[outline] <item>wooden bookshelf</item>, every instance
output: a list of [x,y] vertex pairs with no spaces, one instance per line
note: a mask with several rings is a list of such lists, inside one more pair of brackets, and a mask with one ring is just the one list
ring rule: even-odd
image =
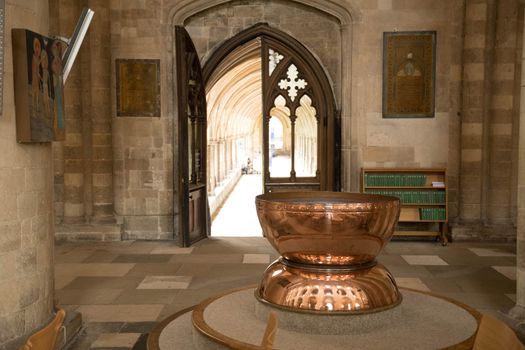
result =
[[448,204],[446,174],[446,169],[440,168],[362,168],[361,175],[361,192],[376,194],[395,196],[401,199],[401,209],[399,223],[421,223],[425,229],[417,230],[405,230],[397,229],[394,236],[405,237],[424,237],[433,236],[439,239],[445,246],[448,242]]

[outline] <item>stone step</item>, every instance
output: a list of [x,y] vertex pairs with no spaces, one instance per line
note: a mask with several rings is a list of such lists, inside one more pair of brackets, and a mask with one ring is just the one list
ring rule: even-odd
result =
[[276,308],[259,302],[254,296],[253,286],[217,296],[202,303],[189,311],[185,310],[171,316],[149,334],[151,343],[160,344],[160,350],[182,349],[187,350],[216,350],[258,348],[265,335],[270,313],[277,315],[277,327],[275,333],[275,348],[311,350],[324,349],[348,349],[350,343],[354,349],[413,349],[456,348],[476,332],[480,314],[474,310],[443,298],[414,290],[402,289],[403,301],[400,305],[380,312],[362,313],[316,314]]
[[122,241],[122,227],[118,224],[61,224],[56,226],[55,231],[55,240],[58,241]]

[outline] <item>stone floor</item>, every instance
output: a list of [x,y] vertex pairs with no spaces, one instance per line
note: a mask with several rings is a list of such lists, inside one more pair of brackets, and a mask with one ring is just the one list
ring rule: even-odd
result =
[[[264,269],[277,255],[264,238],[233,238],[212,238],[199,242],[192,248],[179,248],[170,242],[155,242],[135,241],[108,243],[57,243],[56,248],[55,284],[57,304],[67,310],[76,310],[82,313],[85,329],[70,349],[145,349],[145,336],[157,322],[178,311],[195,304],[221,291],[258,282]],[[516,284],[515,279],[515,245],[509,244],[453,243],[445,247],[435,242],[419,242],[397,241],[389,244],[378,259],[395,275],[398,285],[439,293],[463,302],[483,312],[494,314],[507,311],[514,305]]]

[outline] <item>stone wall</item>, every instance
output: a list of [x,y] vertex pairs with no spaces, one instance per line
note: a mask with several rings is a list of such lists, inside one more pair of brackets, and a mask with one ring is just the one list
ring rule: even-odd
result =
[[23,1],[7,0],[5,13],[4,80],[3,112],[0,116],[0,148],[2,152],[0,159],[0,332],[0,350],[17,349],[21,340],[49,321],[52,316],[54,288],[53,277],[53,201],[51,144],[47,143],[41,144],[18,144],[16,140],[16,132],[13,83],[13,64],[11,48],[11,28],[24,28],[48,35],[48,1],[33,0]]
[[[283,2],[235,1],[208,9],[189,18],[184,22],[204,62],[219,45],[239,31],[257,22],[265,22],[290,34],[300,41],[317,56],[333,83],[337,104],[342,109],[343,125],[343,190],[357,191],[359,187],[359,171],[361,167],[449,167],[452,189],[450,198],[456,199],[457,188],[458,154],[448,150],[458,148],[457,127],[460,97],[462,27],[463,19],[463,4],[457,1],[426,2],[425,1],[356,1],[345,9],[354,17],[352,24],[346,24],[322,11],[291,1]],[[383,31],[416,31],[420,30],[437,30],[436,105],[436,117],[429,119],[382,119],[382,97]],[[342,90],[351,86],[351,99]],[[343,55],[344,50],[350,50],[350,55]],[[347,36],[341,35],[346,30]]]
[[[462,21],[460,1],[423,2],[416,0],[394,1],[378,1],[376,6],[370,6],[370,2],[364,1],[359,2],[363,8],[363,20],[355,24],[352,74],[353,86],[353,100],[351,133],[356,140],[351,146],[359,148],[358,154],[359,164],[366,167],[447,167],[449,158],[449,122],[456,117],[457,110],[453,110],[450,101],[460,91],[450,89],[451,79],[458,70],[459,62],[455,59],[460,37],[457,32]],[[382,119],[383,33],[396,31],[436,31],[435,118],[422,118]],[[357,189],[356,179],[352,176],[351,188]]]
[[[173,168],[173,156],[177,151],[173,133],[173,81],[171,68],[173,49],[173,27],[162,21],[165,1],[153,0],[111,2],[111,37],[112,101],[111,114],[113,122],[114,138],[115,213],[122,220],[125,239],[171,239],[178,235],[176,226],[174,234],[173,221],[174,199],[173,178],[178,176],[177,167]],[[115,74],[115,59],[160,59],[161,93],[161,117],[116,117]]]
[[[294,0],[242,0],[237,1],[175,0],[110,1],[105,7],[96,1],[88,1],[111,19],[94,22],[93,37],[89,42],[87,60],[101,60],[104,64],[90,64],[90,72],[82,67],[79,77],[72,82],[69,119],[82,114],[82,123],[75,122],[58,156],[65,160],[63,174],[56,177],[58,198],[57,212],[65,217],[86,216],[96,212],[97,194],[104,213],[113,211],[122,224],[126,238],[176,238],[178,234],[177,215],[177,186],[173,189],[173,181],[178,178],[178,168],[172,161],[178,157],[178,138],[175,118],[173,69],[174,43],[174,24],[183,24],[188,28],[204,64],[215,49],[238,32],[258,22],[266,22],[298,39],[319,59],[332,82],[336,101],[342,116],[342,185],[344,191],[358,191],[360,167],[448,167],[450,219],[457,224],[512,226],[516,211],[516,166],[511,164],[517,159],[517,82],[521,69],[516,53],[521,50],[518,23],[523,18],[517,0],[443,0],[350,0],[346,1]],[[437,32],[435,117],[422,119],[382,119],[382,93],[383,31],[420,31],[432,30]],[[135,117],[116,117],[115,60],[128,58],[161,59],[161,116],[157,118]],[[95,173],[95,142],[101,142],[98,152],[104,172],[100,176]],[[75,1],[61,0],[62,7],[80,7]],[[100,120],[86,124],[85,117],[89,115]],[[84,107],[100,102],[102,107]],[[60,15],[61,23],[70,17]],[[113,178],[108,170],[113,163]],[[101,35],[109,30],[110,36]]]

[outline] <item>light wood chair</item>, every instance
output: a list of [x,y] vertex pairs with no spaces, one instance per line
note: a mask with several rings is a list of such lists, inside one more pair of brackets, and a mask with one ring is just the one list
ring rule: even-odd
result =
[[488,315],[483,315],[479,327],[472,350],[525,350],[525,346],[521,343],[513,330],[503,322],[496,318]]
[[30,336],[26,342],[19,350],[54,350],[59,331],[63,323],[65,316],[65,312],[63,309],[59,309],[57,312],[55,317],[52,322],[42,329],[36,333]]

